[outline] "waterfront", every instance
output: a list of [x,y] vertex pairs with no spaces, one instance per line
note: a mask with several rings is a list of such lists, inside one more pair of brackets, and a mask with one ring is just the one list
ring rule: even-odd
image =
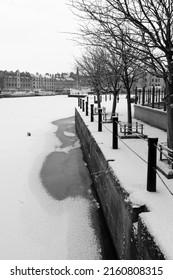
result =
[[[73,117],[77,99],[64,96],[49,96],[37,98],[33,97],[6,99],[1,99],[0,106],[0,115],[1,119],[0,128],[1,143],[0,148],[0,168],[1,172],[0,181],[1,188],[0,205],[0,215],[1,223],[0,230],[1,234],[0,245],[1,249],[0,256],[0,260],[18,259],[25,260],[29,259],[34,260],[51,259],[101,259],[99,240],[91,221],[92,218],[91,209],[98,204],[91,205],[89,188],[90,184],[89,178],[86,192],[83,188],[86,197],[81,195],[67,197],[61,200],[54,199],[45,189],[40,178],[40,172],[47,157],[53,153],[62,154],[57,152],[60,149],[67,149],[67,147],[61,147],[61,141],[56,136],[57,126],[51,123],[56,120],[67,119]],[[65,138],[75,140],[74,146],[78,148],[71,150],[72,154],[77,150],[77,155],[82,161],[82,156],[79,154],[79,142],[74,134],[73,127],[71,131],[66,131]],[[85,163],[81,168],[86,170]]]

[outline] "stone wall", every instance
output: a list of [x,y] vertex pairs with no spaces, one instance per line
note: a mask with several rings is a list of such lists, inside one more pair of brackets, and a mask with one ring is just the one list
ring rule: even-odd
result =
[[167,131],[167,113],[161,110],[148,107],[140,105],[134,105],[134,118],[142,121],[148,124],[163,130]]
[[[145,225],[140,221],[141,229],[142,229],[139,235],[138,225],[140,212],[147,212],[145,205],[139,207],[132,204],[128,199],[129,195],[121,185],[116,175],[105,158],[103,154],[77,110],[75,112],[75,121],[76,131],[80,140],[84,158],[88,166],[92,179],[95,190],[107,224],[117,253],[120,259],[154,259],[164,259],[163,255],[155,244]],[[146,246],[146,238],[143,236],[150,236],[150,246]],[[145,246],[147,251],[145,253]]]

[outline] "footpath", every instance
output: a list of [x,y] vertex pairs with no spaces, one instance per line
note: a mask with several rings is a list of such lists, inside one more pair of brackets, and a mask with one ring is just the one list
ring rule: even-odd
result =
[[[102,128],[102,132],[98,132],[98,120],[96,114],[94,117],[94,122],[90,122],[90,109],[87,117],[86,113],[77,106],[77,110],[91,134],[97,143],[99,147],[124,189],[128,194],[127,200],[129,200],[135,205],[145,205],[148,211],[140,214],[140,217],[144,222],[153,238],[155,243],[159,248],[164,256],[165,259],[173,259],[173,245],[172,241],[173,231],[173,179],[168,179],[157,170],[156,192],[148,192],[146,187],[147,185],[147,172],[148,150],[148,140],[140,138],[136,139],[118,139],[118,149],[116,150],[112,149],[112,123],[103,123]],[[149,137],[158,137],[158,142],[166,142],[166,132],[143,123],[144,125],[144,133]],[[119,121],[127,121],[127,100],[121,97],[117,106],[117,110]],[[111,107],[112,101],[104,100],[103,99],[102,104],[106,109],[107,112],[111,111]],[[93,97],[89,97],[89,109],[91,104],[93,104]],[[159,161],[159,151],[156,159]]]

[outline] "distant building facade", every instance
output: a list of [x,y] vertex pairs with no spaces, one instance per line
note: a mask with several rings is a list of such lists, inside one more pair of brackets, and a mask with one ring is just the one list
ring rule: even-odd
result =
[[17,70],[16,72],[10,71],[0,71],[0,90],[2,90],[4,89],[8,91],[19,90],[30,90],[32,86],[32,78],[30,73],[26,72],[21,72],[21,73]]
[[138,87],[136,88],[141,88],[145,87],[147,88],[155,86],[156,87],[161,88],[159,87],[164,87],[165,85],[164,79],[153,75],[147,72],[145,73],[141,73],[140,77],[139,77],[135,83],[134,82],[133,88]]
[[37,73],[35,75],[27,72],[19,72],[19,70],[18,70],[14,72],[12,71],[0,71],[0,90],[11,91],[35,91],[39,90],[50,91],[56,91],[61,90],[65,88],[75,88],[77,85],[76,79],[71,77],[67,74],[62,75],[56,74],[49,74],[47,73],[44,75]]

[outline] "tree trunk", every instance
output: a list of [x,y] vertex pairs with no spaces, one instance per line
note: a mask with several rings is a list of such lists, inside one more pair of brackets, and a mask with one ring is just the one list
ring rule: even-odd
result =
[[166,81],[166,95],[165,102],[166,100],[167,118],[167,144],[168,148],[173,149],[173,64],[172,66],[173,61],[172,52],[171,52],[167,54],[168,68],[168,75]]
[[98,108],[101,108],[100,95],[100,93],[98,89],[96,91],[97,98],[97,102]]
[[[173,107],[169,106],[171,105],[167,105],[167,144],[168,148],[172,149],[173,151]],[[173,106],[173,102],[172,105]]]
[[167,116],[167,144],[168,148],[172,149],[173,151],[173,84],[168,82],[167,83],[167,93],[166,100]]

